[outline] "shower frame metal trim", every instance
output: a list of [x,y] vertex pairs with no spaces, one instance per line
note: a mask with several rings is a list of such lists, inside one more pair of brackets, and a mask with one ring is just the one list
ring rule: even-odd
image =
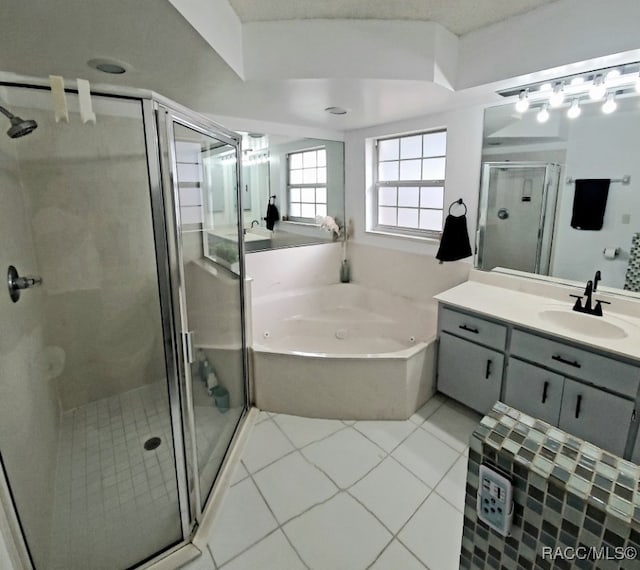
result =
[[[181,282],[174,280],[168,254],[172,245],[180,248],[180,260],[182,256],[181,245],[177,234],[170,239],[172,231],[177,230],[168,224],[163,180],[161,132],[157,111],[162,107],[182,124],[210,136],[217,136],[235,148],[241,157],[241,137],[217,123],[170,99],[149,90],[103,84],[93,84],[90,95],[136,100],[142,105],[143,130],[147,154],[147,164],[154,234],[165,358],[177,478],[182,539],[165,547],[139,563],[140,570],[150,567],[191,542],[203,511],[213,507],[214,492],[210,493],[204,508],[191,512],[187,495],[192,487],[189,483],[186,462],[189,453],[185,447],[184,429],[181,421],[186,415],[181,396],[179,368],[182,354],[182,344],[176,334],[173,284]],[[242,193],[240,160],[236,162],[238,215],[241,330],[245,400],[242,412],[227,449],[232,449],[240,437],[247,418],[251,400],[247,335],[244,247],[242,232]],[[1,534],[16,549],[25,570],[33,569],[27,541],[20,522],[19,515],[7,480],[0,472],[0,503],[7,516],[9,535]],[[20,88],[50,91],[50,85],[47,79],[0,71],[0,87]],[[75,82],[66,80],[65,93],[79,94]],[[229,463],[228,451],[218,471],[217,480]],[[192,485],[199,489],[199,481]],[[0,533],[4,530],[0,523]]]

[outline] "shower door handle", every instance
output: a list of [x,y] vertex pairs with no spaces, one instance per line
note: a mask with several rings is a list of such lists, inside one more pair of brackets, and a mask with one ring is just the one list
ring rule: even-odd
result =
[[193,331],[188,331],[183,333],[182,332],[184,354],[187,362],[189,364],[193,363],[195,360],[193,346]]

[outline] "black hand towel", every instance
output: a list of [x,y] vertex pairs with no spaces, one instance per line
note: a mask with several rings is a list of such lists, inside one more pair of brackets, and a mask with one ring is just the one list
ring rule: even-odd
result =
[[573,212],[571,222],[571,227],[580,230],[601,230],[603,226],[603,222],[610,183],[610,179],[577,179],[575,182],[575,189],[573,205]]
[[446,218],[438,252],[435,257],[441,261],[456,261],[471,256],[472,252],[468,233],[466,215],[456,216],[449,214]]
[[268,230],[273,230],[274,224],[280,220],[280,217],[278,209],[275,204],[269,203],[266,214],[266,226]]

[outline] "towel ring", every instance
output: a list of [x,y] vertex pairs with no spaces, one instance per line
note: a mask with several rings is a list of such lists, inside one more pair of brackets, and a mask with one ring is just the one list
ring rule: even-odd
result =
[[464,212],[463,216],[467,214],[467,207],[463,200],[461,198],[451,203],[448,210],[448,214],[451,215],[451,211],[454,206],[457,205],[462,205],[464,208]]

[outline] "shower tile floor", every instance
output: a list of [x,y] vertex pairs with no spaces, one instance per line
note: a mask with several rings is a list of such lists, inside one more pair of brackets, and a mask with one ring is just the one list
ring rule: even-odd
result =
[[185,567],[189,570],[416,570],[457,570],[462,533],[468,440],[481,416],[437,394],[407,421],[350,421],[326,420],[260,412],[213,527],[208,545],[202,556]]
[[[166,383],[158,382],[66,412],[61,417],[51,543],[54,547],[51,551],[47,568],[54,570],[111,570],[128,567],[180,539],[178,501]],[[207,418],[197,428],[200,460],[212,453],[226,422],[224,416],[212,407],[199,414],[199,418]],[[150,437],[160,437],[162,442],[156,450],[144,450],[144,444]]]

